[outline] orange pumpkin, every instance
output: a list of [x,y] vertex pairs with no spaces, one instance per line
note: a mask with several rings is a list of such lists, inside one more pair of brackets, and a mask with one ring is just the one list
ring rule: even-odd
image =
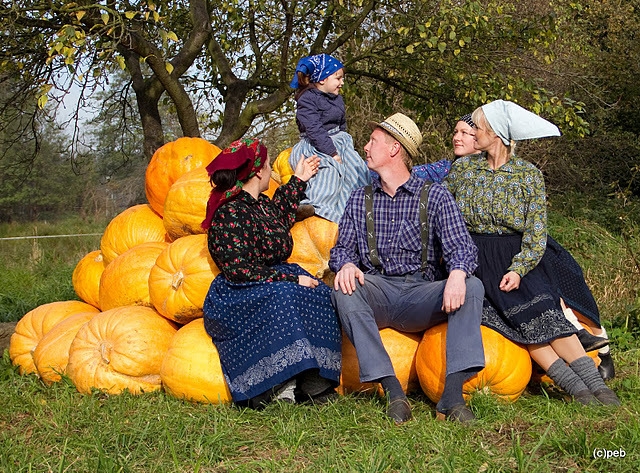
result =
[[262,192],[270,198],[273,198],[273,196],[275,192],[280,185],[280,184],[276,178],[277,177],[279,177],[272,172],[272,176],[269,182],[269,187],[266,191]]
[[295,224],[292,228],[291,232],[294,242],[293,251],[287,262],[298,264],[312,275],[321,279],[329,277],[331,273],[328,264],[331,249],[334,245],[337,239],[338,231],[338,225],[320,217],[313,216]]
[[196,318],[203,317],[202,309],[205,298],[212,281],[220,272],[210,256],[207,244],[207,235],[188,235],[180,238],[171,243],[160,253],[151,269],[148,280],[150,300],[157,311],[162,315],[181,324],[185,324]]
[[61,380],[61,374],[65,372],[68,361],[70,345],[81,327],[97,314],[94,312],[82,312],[73,315],[59,322],[46,334],[42,338],[36,347],[33,356],[36,368],[41,379],[48,385]]
[[79,329],[69,349],[69,357],[66,372],[80,393],[90,394],[93,388],[112,394],[118,394],[125,390],[133,394],[156,391],[161,388],[160,367],[176,330],[175,325],[150,308],[137,306],[125,306],[105,311],[95,316]]
[[[199,167],[184,174],[172,185],[167,194],[164,206],[163,222],[167,233],[172,240],[188,235],[206,233],[201,224],[205,218],[207,204],[212,187],[205,167]],[[269,189],[264,193],[271,198],[279,185],[276,180],[271,179]]]
[[294,173],[294,169],[290,166],[289,159],[293,148],[287,148],[278,155],[272,164],[272,168],[273,172],[279,176],[279,180],[281,184],[286,184]]
[[[416,390],[419,386],[416,369],[415,357],[421,338],[421,334],[400,332],[391,328],[380,329],[380,336],[384,346],[390,358],[395,372],[405,393]],[[377,391],[381,396],[383,392],[378,383],[361,383],[359,375],[359,364],[354,346],[344,334],[342,340],[342,360],[341,383],[338,391],[343,394],[351,392],[372,392]]]
[[145,175],[145,191],[147,199],[153,210],[162,216],[167,195],[172,185],[185,173],[194,169],[208,165],[221,151],[218,147],[204,139],[195,137],[183,137],[171,142],[167,143],[158,149],[152,157],[147,167]]
[[133,247],[142,243],[153,242],[162,242],[169,241],[161,217],[151,209],[149,205],[145,204],[141,204],[130,207],[112,219],[106,228],[101,239],[100,247],[103,257],[106,266],[117,257]]
[[33,353],[41,339],[59,322],[77,313],[84,312],[99,313],[98,309],[91,305],[80,301],[71,300],[69,301],[57,301],[41,305],[25,314],[16,325],[15,330],[10,339],[9,354],[13,364],[19,366],[20,374],[36,373],[37,369],[33,357]]
[[201,224],[205,217],[207,202],[212,188],[206,168],[202,166],[187,172],[178,178],[173,184],[168,191],[164,205],[163,222],[168,235],[174,240],[186,235],[206,233]]
[[192,401],[217,404],[231,402],[231,395],[222,372],[218,352],[211,339],[204,329],[204,321],[201,317],[180,328],[173,338],[167,352],[164,357],[160,372],[164,390],[175,397]]
[[[500,334],[482,325],[481,330],[485,354],[485,368],[476,375],[465,382],[463,387],[465,398],[476,391],[491,392],[506,400],[515,401],[525,389],[531,377],[532,369],[530,356],[526,348],[507,339]],[[444,388],[446,365],[446,337],[447,323],[436,326],[426,331],[419,345],[416,356],[416,368],[421,387],[424,392],[434,403],[440,399]]]
[[149,293],[149,277],[151,269],[154,265],[157,258],[160,254],[169,244],[164,242],[150,242],[140,244],[126,251],[111,262],[105,269],[100,279],[99,298],[100,306],[104,311],[117,307],[133,305],[152,306]]
[[96,250],[87,254],[79,261],[74,270],[72,276],[72,284],[77,295],[84,301],[94,306],[99,308],[99,287],[101,275],[105,268],[104,259],[100,250]]

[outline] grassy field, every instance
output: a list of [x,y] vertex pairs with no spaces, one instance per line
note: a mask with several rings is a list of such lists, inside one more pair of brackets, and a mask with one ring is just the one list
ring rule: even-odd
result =
[[[276,404],[261,412],[183,402],[162,392],[138,396],[101,394],[81,395],[67,379],[48,388],[34,376],[20,376],[5,353],[0,363],[0,472],[423,472],[640,472],[640,344],[637,339],[639,306],[636,291],[640,284],[632,254],[640,254],[638,239],[612,235],[594,223],[555,215],[551,219],[552,234],[570,249],[585,269],[585,274],[601,306],[602,317],[614,340],[613,351],[618,377],[609,383],[623,401],[622,408],[586,407],[566,402],[560,393],[533,385],[513,404],[504,403],[489,395],[475,394],[470,403],[479,420],[470,427],[435,420],[434,404],[418,392],[410,396],[415,419],[402,426],[394,426],[384,415],[385,403],[377,397],[348,395],[325,407]],[[14,321],[41,303],[75,298],[70,276],[79,258],[99,247],[99,235],[52,239],[0,240],[0,321]],[[0,238],[28,235],[100,233],[107,222],[68,221],[64,224],[0,225]]]
[[[102,221],[88,221],[77,219],[70,219],[60,223],[0,224],[0,266],[5,269],[0,272],[0,322],[17,321],[28,311],[44,303],[61,300],[78,299],[72,287],[71,276],[77,262],[87,253],[100,248],[100,237],[108,222]],[[53,235],[78,235],[53,238],[48,237]],[[35,236],[41,238],[28,238]]]

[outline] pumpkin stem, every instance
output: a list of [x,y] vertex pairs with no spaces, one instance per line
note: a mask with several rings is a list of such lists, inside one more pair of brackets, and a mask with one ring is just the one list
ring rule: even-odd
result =
[[184,275],[183,273],[180,269],[178,272],[174,274],[172,279],[172,283],[171,285],[174,290],[178,290],[179,288],[182,284],[184,280]]
[[105,364],[110,364],[110,355],[111,349],[110,345],[103,341],[100,345],[100,355],[102,359]]

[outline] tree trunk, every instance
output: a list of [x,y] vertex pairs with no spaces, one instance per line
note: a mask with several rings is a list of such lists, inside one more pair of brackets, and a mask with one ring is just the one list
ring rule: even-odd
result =
[[143,149],[145,158],[149,161],[157,149],[165,144],[163,129],[160,115],[158,107],[158,99],[152,97],[143,90],[139,93],[136,91],[137,102],[140,115],[144,138]]

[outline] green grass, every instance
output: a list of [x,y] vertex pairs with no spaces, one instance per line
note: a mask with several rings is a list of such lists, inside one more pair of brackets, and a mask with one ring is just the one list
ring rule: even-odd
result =
[[[417,392],[410,397],[415,419],[402,426],[395,426],[384,416],[385,402],[377,397],[347,395],[327,407],[274,405],[260,412],[225,406],[194,404],[178,400],[163,392],[140,395],[79,394],[68,380],[46,387],[35,375],[20,376],[5,352],[0,364],[0,472],[11,472],[388,472],[640,472],[640,343],[632,322],[625,327],[624,320],[635,320],[637,276],[629,262],[629,248],[621,238],[588,221],[553,215],[551,221],[553,235],[577,256],[600,304],[603,319],[614,335],[613,353],[618,375],[610,384],[624,402],[622,408],[586,407],[566,402],[559,393],[532,386],[514,403],[508,405],[491,396],[476,395],[470,403],[479,420],[470,427],[435,420],[434,404]],[[33,241],[0,241],[0,297],[0,318],[17,321],[25,312],[43,303],[76,298],[70,283],[73,267],[84,254],[99,247],[99,237],[44,239]],[[46,227],[50,234],[100,232],[105,225],[76,223]],[[31,227],[0,227],[0,236],[31,235]],[[594,449],[625,452],[625,458],[594,459]],[[40,223],[37,234],[46,234]]]
[[[435,420],[433,403],[418,395],[411,396],[415,419],[402,426],[394,426],[384,415],[385,404],[380,398],[349,395],[330,405],[318,407],[275,404],[260,412],[231,407],[193,404],[175,399],[161,392],[137,396],[126,394],[110,396],[104,394],[80,395],[68,381],[47,388],[34,376],[19,376],[5,358],[0,365],[0,437],[3,447],[0,463],[0,471],[13,472],[43,471],[158,472],[276,472],[298,471],[321,472],[344,471],[362,472],[473,471],[506,472],[605,471],[637,472],[640,467],[640,456],[637,451],[640,438],[639,416],[640,380],[636,374],[614,383],[624,403],[622,409],[588,408],[564,402],[557,394],[526,394],[513,404],[505,404],[490,396],[478,395],[472,399],[472,406],[479,419],[471,428]],[[595,448],[626,451],[626,457],[608,460],[593,458]]]
[[[71,219],[60,223],[4,224],[0,225],[0,264],[3,269],[0,273],[0,322],[17,321],[28,311],[42,304],[53,301],[78,299],[72,287],[71,276],[77,262],[87,253],[100,248],[100,236],[106,226],[106,222]],[[70,235],[83,234],[87,236],[48,238],[29,238],[33,236]]]

